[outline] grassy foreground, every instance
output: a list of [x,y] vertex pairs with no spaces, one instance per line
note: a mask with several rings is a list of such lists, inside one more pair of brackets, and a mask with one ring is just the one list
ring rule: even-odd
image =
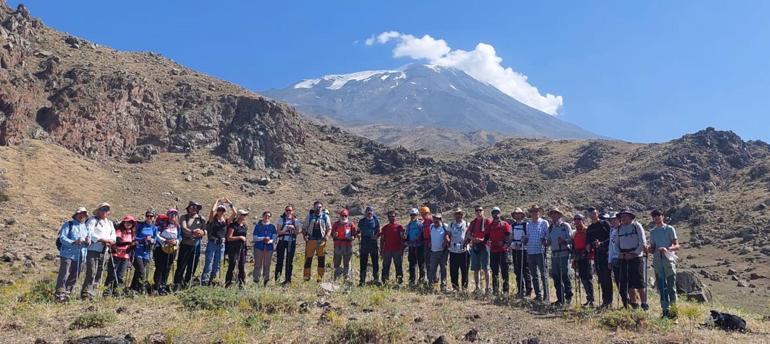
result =
[[[351,343],[432,342],[441,335],[449,342],[463,342],[472,338],[482,342],[511,343],[553,343],[685,343],[769,343],[770,323],[760,316],[717,305],[703,305],[680,302],[678,321],[660,319],[656,293],[651,293],[651,312],[615,310],[600,313],[576,308],[555,309],[531,302],[507,297],[487,297],[455,293],[448,294],[391,286],[368,286],[364,288],[341,286],[334,292],[325,291],[315,282],[302,282],[299,254],[295,266],[294,283],[288,287],[277,286],[271,282],[266,288],[249,283],[244,290],[207,287],[196,287],[171,295],[159,297],[110,298],[57,304],[52,302],[54,275],[42,276],[37,280],[23,280],[0,288],[0,320],[4,343],[30,343],[40,338],[52,343],[92,335],[108,335],[122,337],[129,333],[140,342],[146,342],[149,335],[160,332],[172,343]],[[739,314],[747,320],[752,333],[727,333],[700,325],[712,308]]]

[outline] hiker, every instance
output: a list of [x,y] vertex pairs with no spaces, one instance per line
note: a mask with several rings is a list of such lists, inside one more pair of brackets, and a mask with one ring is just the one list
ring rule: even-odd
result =
[[334,245],[333,263],[334,271],[333,280],[336,281],[341,275],[346,283],[350,281],[350,261],[352,257],[352,242],[358,234],[357,227],[349,218],[349,209],[342,209],[339,213],[339,219],[333,224],[332,229]]
[[168,210],[166,214],[167,218],[167,223],[161,224],[157,238],[157,242],[156,247],[153,253],[155,258],[155,270],[153,275],[155,291],[160,295],[166,295],[169,291],[167,286],[168,280],[178,249],[179,242],[181,239],[181,229],[179,225],[179,220],[178,211],[172,208]]
[[262,218],[255,226],[253,231],[254,261],[254,269],[252,275],[254,283],[258,285],[261,275],[263,280],[263,286],[267,285],[269,281],[271,260],[274,247],[274,243],[277,237],[277,230],[274,224],[271,223],[272,214],[269,210],[262,213]]
[[[222,198],[215,201],[207,219],[207,244],[205,254],[204,269],[201,278],[201,285],[211,285],[216,278],[221,268],[221,264],[224,257],[227,228],[237,215],[237,211],[232,203],[226,198]],[[228,218],[225,214],[229,206],[231,213]]]
[[87,253],[85,260],[86,264],[86,272],[85,277],[81,291],[81,297],[85,299],[92,299],[94,296],[94,290],[100,281],[104,264],[105,253],[109,249],[109,245],[115,243],[116,236],[113,222],[108,217],[110,213],[111,207],[109,203],[104,202],[94,211],[94,215],[86,221],[86,225],[91,238]]
[[430,282],[427,278],[427,270],[429,266],[431,252],[430,245],[430,229],[433,224],[431,209],[427,205],[423,205],[423,206],[419,208],[420,214],[422,221],[422,232],[424,251],[424,261],[426,273],[426,282],[429,283]]
[[488,232],[490,251],[490,261],[492,277],[492,286],[493,294],[497,295],[500,290],[498,276],[502,277],[502,293],[506,296],[509,292],[509,265],[508,254],[511,232],[511,228],[509,224],[501,218],[502,213],[500,207],[494,207],[491,211],[492,221],[489,225]]
[[671,318],[676,316],[670,311],[670,307],[675,305],[677,301],[676,276],[676,263],[678,259],[676,253],[680,248],[676,231],[674,227],[665,223],[663,213],[656,209],[651,212],[651,216],[654,223],[654,227],[650,233],[650,248],[648,252],[653,255],[653,265],[655,269],[655,280],[659,292],[662,311],[662,317]]
[[330,236],[331,228],[331,221],[326,211],[323,207],[322,202],[318,201],[313,203],[313,208],[309,213],[305,222],[307,224],[302,233],[306,243],[305,260],[303,275],[305,281],[309,281],[311,277],[311,269],[313,256],[317,256],[318,263],[317,272],[317,282],[321,282],[325,272],[325,255],[326,239]]
[[229,287],[233,281],[234,273],[236,266],[238,269],[237,280],[238,286],[242,288],[245,284],[246,273],[245,272],[245,267],[247,251],[247,242],[248,226],[245,221],[250,211],[244,209],[236,209],[237,215],[234,221],[229,224],[227,230],[226,235],[225,252],[227,256],[228,265],[225,278],[225,288]]
[[569,262],[572,242],[573,231],[569,224],[562,220],[564,214],[557,208],[552,208],[548,213],[551,225],[546,240],[546,246],[551,246],[551,275],[554,282],[557,300],[553,305],[560,306],[565,305],[570,303],[573,296],[569,270],[570,266]]
[[403,226],[397,222],[397,214],[395,210],[387,211],[388,223],[380,229],[379,238],[380,236],[380,248],[383,261],[381,283],[385,283],[389,280],[390,274],[389,275],[391,263],[395,265],[396,275],[396,280],[399,285],[403,283],[403,267],[402,269],[405,234],[405,230]]
[[512,218],[509,223],[511,227],[511,245],[512,267],[516,276],[517,292],[517,297],[522,298],[531,296],[532,292],[532,281],[530,271],[527,262],[527,252],[526,247],[523,243],[523,238],[526,237],[527,231],[526,213],[520,208],[517,208],[510,214]]
[[358,223],[358,233],[360,237],[360,246],[359,250],[360,264],[360,271],[359,286],[364,286],[366,280],[368,261],[371,260],[373,281],[375,284],[379,284],[379,264],[377,239],[380,231],[380,224],[377,217],[374,213],[373,207],[367,206],[365,210],[365,215]]
[[156,212],[152,209],[148,209],[145,214],[145,221],[138,223],[134,240],[136,243],[133,254],[134,256],[133,261],[134,273],[130,287],[133,292],[144,294],[147,290],[147,276],[153,248],[157,239],[159,229],[155,224]]
[[619,291],[620,281],[619,277],[620,273],[619,253],[617,247],[618,236],[617,236],[620,225],[620,219],[617,213],[614,212],[609,214],[610,232],[608,252],[608,266],[614,277],[615,286]]
[[186,213],[179,218],[182,232],[182,239],[180,243],[177,265],[173,280],[174,288],[184,288],[188,287],[192,279],[194,267],[197,264],[196,251],[199,252],[202,238],[206,235],[205,227],[206,221],[200,214],[203,205],[191,200],[186,207]]
[[576,270],[586,296],[586,303],[581,306],[586,307],[594,307],[594,297],[592,279],[592,262],[594,259],[593,251],[590,250],[587,237],[588,228],[585,223],[585,219],[583,215],[578,213],[574,215],[573,222],[575,229],[573,234],[572,261],[572,268]]
[[[470,269],[474,274],[475,289],[474,292],[479,293],[484,293],[488,294],[490,291],[489,255],[490,256],[489,248],[487,245],[488,236],[487,232],[488,228],[491,223],[491,219],[485,219],[483,209],[480,205],[474,208],[475,213],[475,217],[469,225],[467,237],[466,239],[470,245]],[[480,288],[480,275],[483,271],[484,277],[484,288]]]
[[134,239],[137,222],[133,216],[126,215],[116,227],[116,240],[115,244],[111,246],[112,255],[111,259],[107,262],[107,277],[105,281],[105,289],[103,293],[103,297],[112,296],[118,296],[120,292],[118,288],[124,285],[124,278],[125,272],[129,264],[131,264],[130,260],[135,243]]
[[62,224],[59,233],[60,251],[59,249],[60,265],[56,282],[55,297],[58,302],[67,302],[80,274],[83,261],[87,254],[87,249],[90,244],[90,234],[85,223],[88,217],[88,210],[84,207],[79,207],[71,217],[71,219]]
[[406,244],[408,251],[409,277],[409,285],[413,286],[418,282],[424,281],[426,273],[425,268],[425,249],[422,232],[423,225],[422,221],[418,218],[419,212],[418,208],[412,208],[409,213],[410,220],[406,227]]
[[276,224],[277,232],[277,242],[276,252],[277,258],[274,278],[277,283],[283,271],[285,264],[285,273],[282,285],[286,285],[291,283],[294,256],[296,251],[296,242],[297,234],[302,232],[302,225],[295,215],[293,205],[287,205],[283,213],[279,218]]
[[526,226],[527,231],[522,241],[526,248],[527,252],[527,262],[532,278],[533,287],[535,294],[535,300],[540,301],[551,302],[548,298],[548,288],[546,266],[546,259],[545,240],[548,234],[549,224],[547,220],[541,218],[543,214],[543,208],[534,204],[529,210],[530,219]]
[[629,295],[629,290],[635,290],[639,297],[642,309],[646,311],[648,308],[645,287],[646,283],[644,275],[645,264],[644,257],[646,246],[645,232],[641,224],[635,220],[636,217],[634,213],[627,209],[618,213],[621,223],[618,229],[617,240],[617,247],[619,254],[619,263],[620,267],[619,276],[619,289],[623,303],[625,309],[630,305],[633,309],[637,309],[640,305],[636,302],[636,295]]
[[[612,305],[613,290],[611,274],[611,270],[609,267],[610,228],[610,224],[605,220],[600,219],[598,210],[593,207],[589,207],[587,211],[591,224],[588,226],[586,240],[590,244],[589,248],[594,255],[594,266],[598,280],[602,295],[602,303],[599,308],[608,308]],[[610,215],[604,214],[608,219]]]
[[[443,222],[441,213],[436,213],[431,216],[433,223],[430,228],[430,256],[428,274],[429,284],[431,291],[436,283],[440,282],[441,291],[447,291],[446,280],[447,274],[446,267],[448,255],[448,248],[450,241],[447,227]],[[437,276],[437,270],[440,271],[440,281]]]
[[[454,210],[454,220],[449,226],[450,245],[449,250],[449,269],[451,282],[453,291],[467,291],[468,287],[469,259],[468,246],[468,242],[466,238],[466,234],[468,230],[468,224],[464,219],[465,213],[460,207]],[[460,276],[462,280],[458,280]]]

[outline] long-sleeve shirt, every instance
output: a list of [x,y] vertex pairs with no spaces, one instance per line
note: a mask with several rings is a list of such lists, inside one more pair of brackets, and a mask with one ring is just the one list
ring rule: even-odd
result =
[[459,222],[452,222],[449,227],[450,245],[449,251],[453,253],[462,253],[467,251],[466,236],[468,225],[466,221],[462,220]]
[[359,220],[358,225],[358,230],[361,236],[362,240],[375,240],[379,235],[380,228],[380,224],[376,216],[375,216],[370,219],[365,217]]
[[300,220],[296,219],[286,219],[285,215],[281,215],[278,219],[276,223],[276,229],[283,229],[288,226],[293,225],[295,230],[293,235],[285,234],[278,237],[278,240],[290,242],[295,241],[297,233],[302,233],[302,224]]
[[182,232],[182,236],[181,245],[190,246],[194,246],[199,244],[202,238],[197,238],[193,237],[193,231],[197,229],[201,229],[205,231],[206,222],[201,215],[197,214],[194,216],[190,216],[189,214],[185,214],[180,217],[180,223]]
[[612,263],[619,258],[619,253],[617,247],[617,234],[618,228],[611,228],[609,236],[608,257],[608,263]]
[[541,218],[536,221],[529,221],[527,224],[527,243],[526,247],[529,254],[543,254],[543,248],[541,240],[547,237],[548,232],[549,224],[547,220]]
[[[263,224],[260,220],[255,226],[253,232],[253,238],[254,248],[259,250],[266,251],[272,251],[274,247],[274,243],[276,239],[277,231],[275,225],[271,223],[267,224]],[[265,238],[269,239],[267,243],[263,242]]]
[[[547,235],[546,240],[551,248],[552,257],[562,257],[570,255],[572,242],[573,231],[570,225],[562,220],[557,223],[553,224]],[[559,239],[563,239],[563,243],[559,243]]]
[[[61,244],[60,256],[64,258],[75,260],[79,259],[82,261],[85,257],[88,245],[85,244],[85,240],[90,236],[90,234],[86,225],[75,220],[71,220],[63,223],[59,232],[59,237]],[[75,243],[79,238],[82,242],[76,246]]]
[[407,247],[422,247],[424,244],[422,236],[423,223],[419,220],[415,220],[409,222],[406,227]]
[[646,244],[645,232],[641,224],[634,220],[632,223],[625,225],[621,225],[618,230],[616,247],[620,253],[630,253],[638,257],[643,257],[643,250]]
[[116,242],[112,249],[113,257],[117,259],[130,259],[129,251],[134,240],[134,232],[133,228],[130,230],[123,228],[116,229]]
[[[138,224],[136,232],[135,241],[137,241],[137,245],[134,251],[135,257],[147,260],[150,259],[151,252],[155,242],[157,242],[158,233],[159,229],[158,226],[144,222]],[[154,242],[147,245],[146,238],[150,237]]]
[[114,225],[112,221],[108,219],[99,219],[96,217],[91,217],[86,222],[91,238],[91,244],[88,248],[89,251],[103,252],[105,249],[105,244],[97,240],[110,240],[114,242],[116,239],[116,235]]

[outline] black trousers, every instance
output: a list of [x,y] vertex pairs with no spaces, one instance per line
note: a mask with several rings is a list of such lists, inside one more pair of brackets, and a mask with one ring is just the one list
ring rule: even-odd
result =
[[291,282],[292,273],[294,256],[296,251],[296,241],[288,241],[280,240],[277,245],[276,250],[277,257],[275,275],[275,280],[278,281],[280,276],[283,271],[284,265],[285,263],[285,273],[284,282]]
[[133,261],[134,272],[130,288],[132,290],[139,293],[144,293],[146,290],[146,275],[148,266],[150,261],[147,258],[146,260],[138,257],[135,257]]
[[153,276],[154,281],[156,290],[166,290],[167,285],[169,276],[171,272],[171,268],[176,255],[176,253],[168,254],[164,252],[161,248],[156,248],[154,252],[155,264],[155,270]]
[[177,265],[173,281],[175,288],[181,286],[188,286],[192,278],[194,263],[196,246],[184,245],[180,245],[179,254],[177,262]]
[[586,300],[591,303],[595,302],[594,301],[594,297],[592,279],[593,279],[591,267],[591,260],[586,258],[582,259],[576,260],[576,263],[578,275],[586,295]]
[[372,265],[373,279],[376,281],[379,275],[379,255],[377,241],[373,239],[362,239],[361,241],[359,253],[360,253],[360,284],[365,283],[368,264],[368,260],[371,259]]
[[246,274],[245,270],[246,250],[243,248],[237,248],[239,249],[234,249],[227,252],[228,262],[228,266],[225,279],[225,287],[231,286],[235,269],[237,265],[238,270],[237,281],[239,286],[245,285]]
[[599,251],[596,256],[596,261],[595,259],[594,264],[597,275],[598,280],[602,295],[602,305],[611,305],[612,301],[613,293],[613,288],[611,274],[611,270],[609,269],[608,258],[608,253]]
[[[417,281],[421,282],[425,280],[426,276],[425,246],[419,246],[417,247],[408,247],[409,280],[409,284],[413,284]],[[416,274],[419,272],[419,275]]]
[[507,294],[509,290],[509,261],[507,252],[491,252],[490,255],[490,262],[492,274],[492,287],[494,292],[498,291],[499,281],[498,279],[501,274],[502,280],[502,291]]
[[115,290],[119,290],[124,284],[124,278],[125,272],[127,268],[130,263],[129,259],[121,259],[113,257],[112,261],[107,258],[107,278],[105,281],[105,286],[106,288],[105,293],[110,294]]
[[[469,262],[470,258],[468,252],[456,253],[450,252],[449,260],[450,278],[453,290],[459,290],[460,285],[462,286],[462,289],[467,290],[468,286]],[[457,282],[461,274],[461,284]]]
[[527,260],[528,254],[526,250],[512,250],[512,268],[516,277],[517,295],[521,297],[531,295],[533,288],[532,279]]

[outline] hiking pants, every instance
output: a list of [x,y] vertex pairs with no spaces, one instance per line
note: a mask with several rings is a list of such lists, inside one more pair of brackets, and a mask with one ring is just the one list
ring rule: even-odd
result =
[[512,268],[516,277],[517,293],[519,297],[529,296],[532,292],[532,280],[527,260],[528,255],[526,250],[511,250],[512,262]]
[[569,260],[569,256],[563,256],[552,257],[552,262],[551,273],[554,283],[558,302],[563,304],[569,302],[572,298],[573,295],[570,277]]
[[593,279],[591,267],[591,260],[584,258],[585,259],[576,260],[576,265],[580,282],[585,292],[587,302],[592,303],[595,301],[594,296],[592,280]]
[[217,278],[218,273],[220,272],[221,264],[224,254],[225,247],[224,240],[208,240],[205,253],[204,269],[201,278],[201,284],[207,284]]
[[263,249],[254,248],[253,252],[254,256],[254,267],[252,275],[253,280],[255,283],[259,283],[261,278],[264,284],[268,283],[270,275],[270,268],[273,251],[272,249],[268,249],[262,250]]
[[191,274],[189,279],[186,274],[185,276],[185,280],[189,282],[192,280],[192,276],[196,276],[194,275],[197,274],[197,269],[198,267],[201,254],[201,243],[202,242],[198,241],[195,246],[194,255]]
[[102,252],[92,251],[88,250],[86,255],[85,268],[86,270],[85,277],[81,291],[81,296],[86,297],[94,297],[95,295],[94,289],[96,288],[100,281],[104,266],[104,260],[105,254]]
[[612,282],[611,271],[609,268],[607,252],[603,253],[599,250],[594,261],[594,265],[602,295],[602,305],[611,305],[612,301],[613,293],[613,287]]
[[173,263],[176,257],[176,253],[166,254],[160,247],[155,249],[154,253],[155,263],[156,268],[153,275],[154,284],[154,288],[159,291],[167,291],[166,289],[168,281],[168,277],[170,276]]
[[134,291],[143,294],[146,290],[146,285],[147,283],[146,278],[147,270],[149,266],[150,259],[143,259],[136,256],[133,262],[134,272],[130,288]]
[[[676,304],[677,300],[676,277],[676,268],[674,263],[664,258],[665,259],[658,259],[654,262],[656,286],[657,286],[660,297],[660,301],[662,310],[667,311],[670,307],[672,305]],[[655,253],[658,255],[661,253]]]
[[468,285],[469,261],[470,259],[467,251],[458,253],[450,252],[449,255],[449,270],[452,289],[456,291],[462,289],[467,291]]
[[[431,286],[439,281],[442,289],[446,288],[446,284],[447,270],[446,268],[448,255],[448,250],[444,250],[436,252],[431,251],[430,256],[428,274],[428,279]],[[440,273],[440,282],[437,278],[437,269]]]
[[350,263],[352,256],[352,246],[335,246],[334,249],[333,262],[334,272],[333,279],[336,281],[339,277],[343,277],[344,281],[349,281],[351,276],[350,275]]
[[312,260],[314,256],[317,256],[317,280],[321,281],[325,272],[325,254],[326,240],[316,239],[311,239],[306,242],[305,255],[305,259],[303,275],[305,281],[310,280],[311,274]]
[[548,277],[545,271],[545,258],[544,253],[540,253],[536,254],[527,254],[527,262],[532,278],[533,289],[538,300],[545,300],[544,295],[548,295],[548,284],[547,279]]
[[382,276],[381,278],[382,282],[389,280],[390,270],[391,263],[394,263],[396,272],[396,279],[398,283],[402,283],[403,279],[403,250],[397,251],[384,251],[382,255],[383,263],[382,272]]
[[379,274],[379,257],[378,247],[376,239],[362,238],[360,244],[360,278],[359,283],[363,285],[366,281],[367,268],[369,259],[371,259],[373,280],[377,282]]
[[55,288],[57,298],[67,297],[72,291],[77,281],[78,276],[81,271],[78,260],[61,257],[60,260],[60,265],[57,277],[56,290]]
[[629,296],[629,289],[643,289],[646,282],[643,277],[643,268],[644,262],[642,257],[635,257],[631,259],[619,259],[619,287],[619,292],[625,308],[630,301]]
[[506,294],[509,292],[509,263],[508,256],[507,252],[491,252],[490,259],[493,292],[498,292],[499,281],[498,279],[500,275],[502,278],[502,292]]
[[130,263],[129,259],[121,259],[113,257],[112,261],[108,260],[107,263],[107,277],[105,283],[105,295],[110,295],[124,285],[124,278],[125,272],[127,268]]
[[245,283],[246,274],[245,271],[246,249],[243,247],[238,247],[227,252],[228,262],[228,266],[225,278],[225,287],[231,286],[236,265],[238,269],[237,282],[239,286],[243,286]]
[[177,261],[177,265],[175,273],[173,277],[174,288],[182,286],[186,287],[190,282],[192,278],[195,255],[196,245],[180,245],[179,249],[179,253]]
[[276,269],[274,279],[278,281],[283,271],[284,263],[285,261],[285,274],[284,281],[291,282],[292,273],[293,267],[293,262],[296,249],[296,241],[292,240],[292,241],[279,240],[277,244],[276,251],[277,256]]
[[[426,272],[425,269],[425,246],[418,246],[416,247],[408,247],[409,278],[409,283],[412,284],[419,282],[424,281]],[[419,275],[416,274],[419,272]]]

